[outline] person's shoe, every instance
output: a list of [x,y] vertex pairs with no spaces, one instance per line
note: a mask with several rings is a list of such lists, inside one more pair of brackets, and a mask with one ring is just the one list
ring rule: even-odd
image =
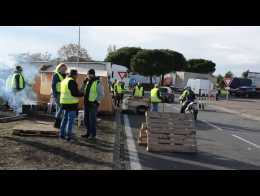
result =
[[65,136],[60,136],[60,140],[61,139],[65,140],[66,139]]
[[85,134],[83,135],[80,136],[84,138],[89,138],[89,134]]
[[71,137],[67,137],[66,139],[69,143],[71,141]]
[[57,118],[55,121],[54,126],[54,128],[60,129],[61,123],[61,119]]

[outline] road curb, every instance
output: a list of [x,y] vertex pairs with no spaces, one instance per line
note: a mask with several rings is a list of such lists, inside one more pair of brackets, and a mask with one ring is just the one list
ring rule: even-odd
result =
[[235,114],[239,116],[247,118],[251,120],[259,121],[260,123],[260,118],[258,117],[257,117],[243,113],[242,113],[238,111],[229,109],[219,106],[215,106],[211,105],[212,106],[208,106],[210,107],[217,110],[223,111],[228,113]]

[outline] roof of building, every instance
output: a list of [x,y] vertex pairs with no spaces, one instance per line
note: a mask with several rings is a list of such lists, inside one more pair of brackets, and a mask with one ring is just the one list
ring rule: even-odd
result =
[[[96,76],[102,76],[107,77],[108,75],[108,71],[105,69],[100,69],[100,65],[99,67],[96,65],[86,66],[86,62],[85,64],[80,64],[79,62],[79,66],[75,65],[74,64],[70,62],[71,63],[66,63],[69,69],[73,68],[77,69],[79,74],[83,74],[86,75],[89,69],[94,69],[96,74]],[[40,69],[40,72],[43,73],[50,73],[54,72],[56,68],[56,66],[48,64],[43,64]]]

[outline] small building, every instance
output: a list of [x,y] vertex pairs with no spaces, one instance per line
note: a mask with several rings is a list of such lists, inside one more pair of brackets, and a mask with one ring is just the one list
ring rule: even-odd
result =
[[[78,86],[80,89],[83,84],[83,82],[87,76],[87,73],[89,69],[93,68],[96,72],[96,76],[99,77],[104,89],[105,96],[101,103],[99,107],[99,112],[106,113],[113,113],[112,96],[110,92],[109,84],[108,79],[109,75],[109,71],[111,74],[111,66],[109,66],[109,63],[103,62],[79,62],[81,63],[73,62],[62,62],[69,66],[67,67],[70,68],[76,68],[78,71],[79,75],[77,81]],[[32,62],[32,64],[37,65],[40,67],[39,74],[35,82],[34,89],[37,94],[38,100],[39,103],[43,103],[45,104],[49,103],[51,96],[51,90],[52,78],[57,64],[54,64],[46,62]],[[79,108],[83,110],[84,104],[83,98],[80,98]]]

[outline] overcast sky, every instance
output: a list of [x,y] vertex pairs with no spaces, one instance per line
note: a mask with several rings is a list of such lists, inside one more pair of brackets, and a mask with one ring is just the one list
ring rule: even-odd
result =
[[[118,48],[126,46],[134,46],[151,49],[171,49],[182,53],[187,59],[194,58],[202,58],[211,60],[217,64],[217,69],[215,74],[224,73],[230,70],[234,72],[239,77],[242,72],[248,69],[255,72],[260,72],[260,27],[232,27],[228,26],[224,27],[197,26],[193,27],[189,26],[169,26],[165,27],[159,26],[150,27],[144,26],[118,26],[98,27],[90,26],[88,27],[81,27],[81,45],[88,50],[90,56],[95,60],[104,60],[107,52],[108,45],[113,44]],[[43,27],[1,27],[0,28],[0,66],[10,63],[9,54],[27,52],[50,52],[55,58],[57,51],[62,45],[70,43],[77,43],[78,39],[78,27],[63,27],[59,26]]]

